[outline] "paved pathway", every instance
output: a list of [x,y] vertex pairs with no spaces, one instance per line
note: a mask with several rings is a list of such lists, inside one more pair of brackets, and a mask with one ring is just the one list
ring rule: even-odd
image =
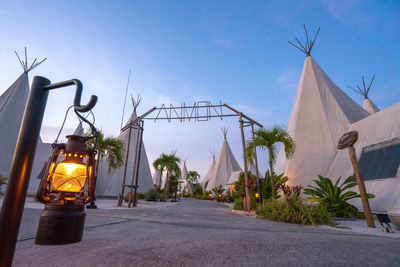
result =
[[33,245],[40,209],[25,209],[22,225],[14,261],[14,266],[369,266],[400,266],[400,239],[357,234],[336,230],[323,229],[318,227],[287,224],[274,222],[233,214],[225,204],[195,200],[184,200],[176,204],[148,209],[108,209],[88,210],[83,240],[79,243],[55,246],[45,246]]

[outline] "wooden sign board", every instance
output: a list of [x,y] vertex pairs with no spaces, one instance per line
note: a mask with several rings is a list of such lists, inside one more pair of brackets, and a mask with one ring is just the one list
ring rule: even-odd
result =
[[353,145],[358,139],[358,132],[356,131],[351,131],[347,133],[345,133],[340,139],[337,148],[340,150],[344,149]]

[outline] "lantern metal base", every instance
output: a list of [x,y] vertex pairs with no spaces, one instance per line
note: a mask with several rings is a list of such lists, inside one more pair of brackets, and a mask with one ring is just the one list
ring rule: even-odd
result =
[[85,218],[84,205],[67,205],[63,206],[47,204],[41,214],[36,236],[35,244],[44,245],[58,245],[79,242],[82,240]]

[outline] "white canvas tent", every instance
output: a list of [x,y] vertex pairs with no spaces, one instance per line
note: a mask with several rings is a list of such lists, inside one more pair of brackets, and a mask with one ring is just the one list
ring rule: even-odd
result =
[[[0,174],[6,177],[8,176],[19,132],[20,126],[25,108],[26,103],[29,93],[29,84],[28,73],[46,60],[46,58],[39,62],[35,63],[37,59],[34,60],[32,64],[28,67],[27,56],[27,52],[25,47],[25,61],[21,60],[16,52],[15,52],[23,69],[23,72],[9,88],[0,95],[0,150],[2,154],[0,158]],[[39,138],[38,142],[41,142],[40,137]]]
[[[394,215],[400,215],[400,116],[400,102],[381,111],[366,97],[364,101],[364,109],[357,105],[332,82],[308,53],[304,65],[297,92],[287,128],[288,133],[294,138],[297,147],[293,159],[286,160],[282,148],[279,154],[275,169],[277,173],[284,172],[289,178],[289,183],[306,186],[311,185],[318,174],[331,178],[334,182],[341,176],[343,180],[354,173],[347,149],[338,151],[336,147],[341,136],[345,133],[351,131],[358,131],[358,140],[354,145],[367,191],[375,195],[374,199],[369,200],[372,212],[386,213]],[[357,208],[362,209],[361,201],[354,198],[353,203]],[[358,191],[357,186],[353,190]]]
[[[241,169],[240,171],[232,172],[232,173],[225,186],[225,189],[228,189],[238,181],[239,176],[242,171]],[[251,173],[251,174],[256,175],[256,169],[253,163],[248,167],[248,171],[252,172]],[[259,176],[262,176],[260,170],[259,172]]]
[[[358,131],[358,139],[354,146],[357,157],[360,161],[360,166],[362,167],[363,163],[361,159],[363,152],[373,151],[382,152],[379,158],[367,158],[366,164],[371,166],[375,170],[379,170],[384,171],[394,167],[392,175],[379,176],[379,172],[373,179],[369,179],[372,175],[370,173],[371,169],[366,168],[361,168],[367,191],[375,195],[375,198],[369,200],[372,211],[381,213],[400,214],[400,175],[399,168],[400,118],[400,103],[397,103],[366,118],[351,125],[347,131]],[[348,149],[338,151],[338,152],[329,169],[326,175],[335,180],[340,176],[344,178],[353,175],[354,171],[350,161]],[[352,203],[361,209],[362,207],[360,200],[356,200]]]
[[277,174],[284,173],[288,176],[290,184],[305,184],[319,175],[326,173],[337,152],[336,146],[339,139],[349,128],[351,124],[356,122],[370,115],[342,91],[325,73],[311,55],[306,56],[304,65],[294,102],[287,127],[287,131],[294,140],[296,144],[296,149],[293,158],[289,160],[286,159],[283,147],[281,149],[277,159],[275,170]]
[[[99,196],[118,196],[121,191],[121,185],[123,182],[124,170],[124,166],[109,175],[107,171],[108,165],[107,159],[104,159],[100,164],[96,188],[96,194]],[[144,193],[153,188],[153,181],[147,156],[144,144],[142,141],[138,180],[138,192]],[[130,143],[129,154],[127,162],[126,180],[125,183],[130,184],[132,179],[133,169],[133,165],[137,143],[137,136],[139,132],[138,130],[132,128],[131,132],[129,129],[121,132],[118,138],[124,142],[126,150],[128,144],[129,134],[130,132]],[[127,125],[132,121],[137,118],[136,112],[134,109],[126,125]],[[126,156],[127,151],[124,152],[124,160]]]
[[213,176],[215,166],[216,162],[215,159],[215,152],[211,152],[212,158],[212,162],[207,173],[203,179],[201,181],[201,185],[204,187],[207,181],[209,181]]
[[159,170],[155,170],[153,174],[152,180],[153,178],[153,183],[156,185],[162,185],[163,181],[163,180],[161,176],[161,172]]
[[213,168],[212,175],[210,175],[208,184],[206,190],[210,191],[210,190],[221,185],[224,187],[229,179],[232,173],[236,171],[240,171],[241,169],[233,154],[229,145],[226,137],[227,131],[223,129],[224,139],[217,160]]
[[368,96],[370,90],[375,77],[375,74],[374,74],[369,85],[370,86],[366,86],[365,79],[364,81],[364,76],[362,76],[362,87],[358,85],[356,85],[356,88],[354,88],[350,86],[347,86],[351,89],[364,97],[363,103],[363,107],[369,114],[373,114],[379,111],[379,109]]

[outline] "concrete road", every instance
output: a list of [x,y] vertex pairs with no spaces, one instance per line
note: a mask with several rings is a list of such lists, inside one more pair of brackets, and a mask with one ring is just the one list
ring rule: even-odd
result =
[[274,222],[233,214],[229,208],[223,204],[213,202],[194,200],[183,200],[177,204],[148,209],[108,209],[88,210],[83,240],[79,243],[55,246],[40,246],[33,243],[40,211],[36,209],[25,209],[24,215],[14,260],[14,266],[400,266],[400,240],[389,238],[350,233],[338,230],[328,230],[317,227],[286,224]]

